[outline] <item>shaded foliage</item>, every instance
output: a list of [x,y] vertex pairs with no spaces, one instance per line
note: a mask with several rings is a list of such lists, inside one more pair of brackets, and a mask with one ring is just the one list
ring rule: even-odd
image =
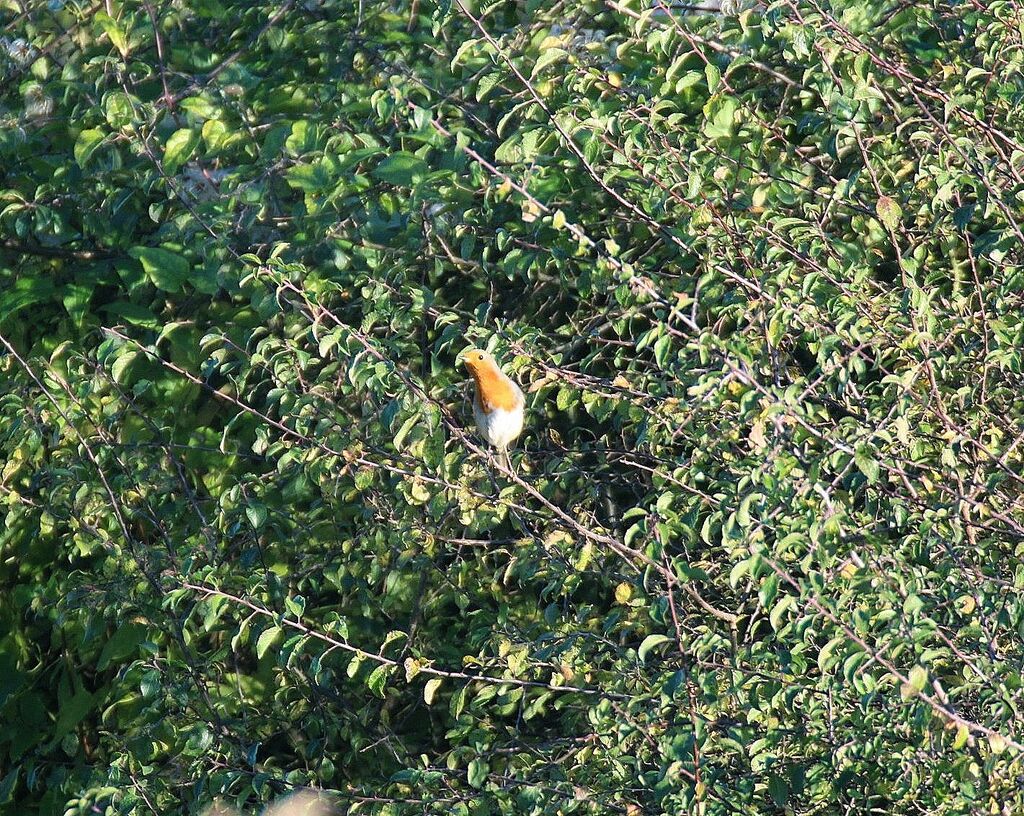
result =
[[[689,17],[642,3],[294,2],[0,2],[0,555],[0,808],[16,814],[199,813],[217,798],[250,810],[295,787],[324,788],[347,813],[1011,813],[1021,809],[1022,600],[1021,203],[1021,10],[1014,4],[789,0]],[[491,347],[528,392],[529,428],[508,474],[475,441],[456,356],[470,341]]]

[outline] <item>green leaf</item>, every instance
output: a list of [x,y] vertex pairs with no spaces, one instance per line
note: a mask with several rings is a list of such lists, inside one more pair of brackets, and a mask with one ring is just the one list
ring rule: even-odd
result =
[[565,59],[568,57],[568,52],[564,49],[557,47],[545,49],[535,64],[531,73],[531,78],[536,78],[545,68]]
[[464,685],[457,690],[450,700],[449,709],[451,717],[456,720],[459,718],[465,706],[468,686]]
[[880,468],[879,464],[874,455],[874,451],[868,445],[860,445],[856,447],[855,456],[855,464],[867,479],[869,483],[874,483],[878,480]]
[[689,563],[681,558],[677,558],[672,560],[672,565],[676,574],[683,583],[691,581],[710,582],[711,578],[703,568]]
[[664,634],[653,634],[646,637],[642,642],[638,650],[637,655],[640,662],[644,662],[649,652],[655,647],[661,644],[672,641],[674,639]]
[[119,130],[128,126],[135,120],[135,114],[132,97],[122,91],[115,91],[107,94],[104,100],[104,111],[106,120],[111,127]]
[[149,700],[153,699],[161,688],[161,675],[159,671],[155,670],[149,670],[141,677],[139,688],[143,698]]
[[455,66],[461,63],[472,50],[481,42],[480,39],[466,38],[459,47],[450,63],[450,67],[454,73]]
[[705,74],[707,81],[708,88],[710,93],[714,94],[717,90],[721,80],[721,71],[713,63],[709,62],[705,65]]
[[372,171],[373,175],[384,182],[397,186],[412,186],[424,177],[429,169],[425,161],[410,153],[404,152],[398,152],[387,157]]
[[78,327],[82,327],[89,312],[89,306],[96,287],[90,282],[83,283],[73,282],[66,285],[62,301],[66,310]]
[[50,300],[56,289],[51,278],[47,277],[35,276],[36,277],[16,279],[11,287],[6,291],[0,291],[0,325],[6,321],[28,307]]
[[289,185],[306,193],[321,193],[328,189],[332,184],[333,179],[321,162],[317,162],[313,164],[296,164],[288,168],[285,173],[285,177]]
[[57,720],[50,733],[51,743],[56,744],[91,712],[94,706],[94,695],[84,689],[80,689],[68,699],[62,700],[59,709]]
[[103,311],[116,318],[120,318],[129,323],[151,329],[159,328],[160,324],[158,317],[150,310],[140,305],[127,301],[117,301],[112,303],[102,306]]
[[285,141],[285,150],[293,156],[298,156],[315,149],[317,142],[317,127],[308,120],[303,119],[293,123],[290,134]]
[[496,73],[493,73],[482,76],[478,82],[475,93],[475,97],[478,102],[482,101],[499,85],[501,78],[500,74]]
[[712,139],[724,139],[732,136],[739,104],[733,96],[714,96],[705,107],[706,120],[704,130],[708,137]]
[[768,777],[769,781],[768,784],[769,792],[776,807],[780,808],[784,808],[789,798],[790,789],[788,781],[783,777],[777,773],[771,772]]
[[101,10],[94,13],[92,18],[99,24],[110,40],[124,58],[127,56],[129,51],[127,38],[117,21],[112,18],[105,12]]
[[349,662],[346,668],[346,675],[350,678],[354,678],[359,672],[364,662],[364,658],[359,654],[355,654]]
[[256,646],[256,654],[258,659],[262,659],[271,646],[275,644],[283,635],[283,631],[281,627],[273,626],[263,631],[258,638]]
[[262,528],[266,522],[268,517],[268,508],[264,505],[260,504],[258,505],[248,505],[245,509],[246,516],[253,528],[258,530]]
[[903,604],[903,611],[905,615],[912,618],[917,616],[920,611],[924,608],[924,602],[920,596],[915,593],[909,593]]
[[405,420],[399,430],[394,436],[393,443],[396,449],[400,450],[403,448],[406,438],[411,431],[420,421],[420,413],[414,413]]
[[919,665],[915,665],[911,670],[908,676],[909,684],[918,692],[922,692],[927,683],[928,678],[928,674],[926,669]]
[[822,674],[827,674],[833,665],[832,657],[836,649],[846,643],[846,636],[843,634],[834,637],[825,644],[821,649],[818,656],[817,662],[819,670]]
[[391,668],[387,665],[380,665],[371,672],[366,681],[368,687],[372,693],[382,698],[385,696],[386,685]]
[[98,129],[88,129],[82,131],[77,138],[74,148],[74,156],[77,163],[80,167],[84,169],[89,160],[96,150],[102,143],[105,137],[105,133]]
[[349,637],[349,632],[347,620],[336,613],[331,612],[325,622],[326,630],[334,636],[346,642]]
[[181,166],[189,160],[201,140],[201,132],[187,128],[178,130],[169,137],[165,146],[163,160],[165,172],[171,175],[175,174]]
[[233,133],[223,121],[215,119],[210,119],[205,122],[201,130],[201,137],[206,146],[209,151],[217,151],[220,147],[230,144]]
[[196,96],[191,96],[181,100],[180,107],[199,119],[211,119],[216,117],[219,113],[219,109],[212,99],[204,93]]
[[907,682],[900,686],[900,696],[905,700],[910,700],[917,696],[923,691],[928,684],[928,671],[921,665],[915,665],[907,676]]
[[662,335],[656,342],[654,346],[654,352],[655,360],[659,367],[664,369],[669,362],[669,356],[672,349],[672,338],[668,335]]
[[136,351],[127,351],[119,355],[110,368],[111,375],[114,381],[120,385],[127,386],[131,384],[131,375],[136,363],[144,359],[144,355]]
[[759,592],[759,599],[763,607],[766,609],[771,606],[778,593],[779,577],[776,573],[772,572],[763,579]]
[[769,616],[769,621],[774,631],[778,631],[783,626],[783,619],[786,611],[795,606],[796,602],[796,598],[791,595],[784,595],[774,606]]
[[743,559],[735,564],[731,569],[729,575],[729,584],[732,588],[736,588],[743,576],[749,574],[750,568],[750,559]]
[[680,93],[687,89],[696,85],[704,78],[698,71],[689,71],[677,81],[674,89],[676,93]]
[[0,783],[0,805],[8,805],[12,800],[12,795],[17,783],[21,770],[20,765],[15,765],[8,772]]
[[130,256],[139,260],[147,276],[157,287],[165,291],[174,292],[180,291],[190,272],[190,265],[185,257],[175,252],[159,247],[147,247],[137,246],[127,251]]
[[301,595],[296,595],[285,599],[285,603],[287,611],[296,618],[301,618],[304,613],[306,603],[305,598]]
[[470,786],[474,788],[481,788],[486,781],[489,771],[489,765],[485,760],[478,758],[474,758],[469,764],[467,772],[467,780]]
[[104,670],[112,663],[122,662],[126,658],[135,654],[139,646],[146,637],[146,627],[136,623],[130,623],[117,628],[102,650],[96,665],[99,670]]

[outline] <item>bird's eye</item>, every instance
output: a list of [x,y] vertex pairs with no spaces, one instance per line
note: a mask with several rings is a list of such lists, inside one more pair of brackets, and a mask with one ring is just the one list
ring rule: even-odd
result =
[[485,358],[483,354],[482,353],[478,355],[478,359],[482,362]]

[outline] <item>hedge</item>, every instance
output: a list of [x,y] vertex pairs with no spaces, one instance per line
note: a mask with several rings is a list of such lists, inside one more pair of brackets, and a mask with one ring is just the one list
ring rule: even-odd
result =
[[[722,4],[721,14],[642,1],[307,0],[0,0],[0,812],[30,815],[249,813],[295,789],[321,790],[340,814],[1012,814],[1024,809],[1021,667],[1024,663],[1022,304],[1024,157],[1022,10],[1014,1],[802,0]],[[505,471],[476,435],[459,353],[472,343],[488,347],[527,391],[528,428]]]

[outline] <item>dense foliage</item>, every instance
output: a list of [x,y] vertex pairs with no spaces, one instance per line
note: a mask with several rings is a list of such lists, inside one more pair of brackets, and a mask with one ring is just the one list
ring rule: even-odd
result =
[[[1020,813],[1023,806],[1024,565],[1021,222],[1024,218],[1024,10],[1011,0],[785,0],[710,14],[667,13],[638,0],[472,3],[467,0],[0,0],[0,811],[15,814],[198,814],[218,800],[249,813],[297,786],[331,790],[341,812],[488,814]],[[472,342],[489,346],[528,391],[529,429],[505,473],[475,437],[457,354]]]

